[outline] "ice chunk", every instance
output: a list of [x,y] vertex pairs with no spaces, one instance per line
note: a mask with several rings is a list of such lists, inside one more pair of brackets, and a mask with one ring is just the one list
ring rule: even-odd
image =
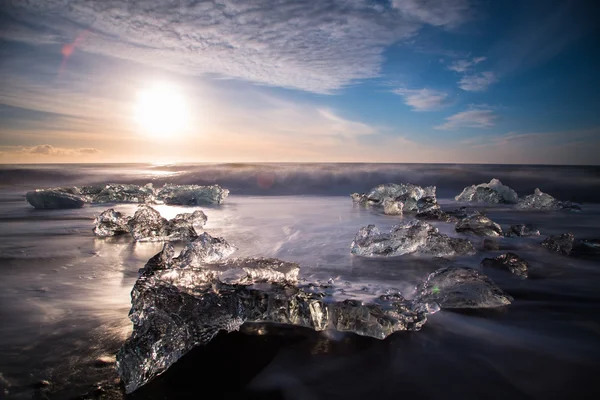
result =
[[180,268],[190,266],[196,266],[208,263],[216,262],[228,257],[236,250],[236,247],[230,244],[223,238],[219,237],[215,238],[205,232],[186,245],[178,257],[174,259],[175,265]]
[[442,211],[435,197],[426,196],[421,198],[417,202],[417,212],[416,217],[420,219],[429,220],[439,220],[447,222],[450,222],[456,219],[456,218]]
[[539,230],[534,227],[533,225],[529,224],[519,224],[515,225],[511,225],[509,229],[504,236],[511,237],[520,237],[539,236],[540,234]]
[[432,186],[423,188],[413,184],[397,184],[389,183],[379,185],[370,190],[367,194],[363,194],[353,193],[351,196],[356,203],[363,205],[370,205],[383,206],[386,199],[393,201],[399,201],[403,203],[403,211],[418,211],[417,202],[423,197],[431,197],[435,200],[436,192],[436,187]]
[[125,217],[119,212],[111,208],[101,213],[94,221],[94,227],[93,231],[96,236],[104,237],[115,236],[129,233],[129,226],[128,224],[130,217]]
[[93,203],[150,203],[154,202],[154,190],[151,182],[144,186],[130,184],[108,184],[104,186],[101,191],[93,195],[91,201]]
[[384,214],[389,215],[402,215],[403,213],[404,204],[402,201],[398,200],[394,200],[387,198],[383,200],[383,204]]
[[203,227],[207,219],[206,215],[202,211],[198,210],[191,213],[178,214],[175,218],[168,220],[162,217],[158,211],[147,205],[139,205],[133,217],[124,217],[121,213],[117,212],[113,209],[106,210],[96,218],[94,222],[95,226],[93,231],[98,236],[104,237],[117,235],[125,233],[130,233],[136,241],[159,241],[182,240],[192,240],[199,236],[193,226]]
[[489,236],[494,237],[502,235],[502,227],[487,217],[479,213],[475,213],[458,221],[455,226],[455,230],[462,233],[467,232],[473,233],[480,236]]
[[310,328],[319,331],[331,329],[382,339],[397,331],[418,331],[426,321],[427,307],[406,300],[398,296],[388,300],[367,304],[352,300],[339,302],[328,300],[326,292],[312,291],[294,285],[298,271],[298,265],[274,259],[234,259],[226,262],[198,267],[170,268],[144,274],[138,279],[132,291],[132,307],[129,315],[134,325],[132,335],[117,353],[117,370],[129,394],[166,370],[181,357],[195,346],[206,344],[220,331],[237,331],[244,322],[262,322],[295,325]]
[[574,239],[574,235],[570,233],[558,235],[553,235],[548,237],[543,241],[541,245],[551,251],[557,252],[565,255],[569,255],[573,249]]
[[481,267],[488,268],[494,268],[508,271],[522,278],[528,278],[528,271],[529,267],[528,263],[517,255],[509,252],[493,258],[487,258],[483,259],[481,263]]
[[164,202],[165,204],[180,205],[194,205],[217,204],[221,204],[228,195],[230,190],[222,188],[218,185],[203,186],[195,185],[176,185],[166,184],[157,192],[157,200]]
[[382,233],[373,225],[369,225],[360,229],[351,245],[351,253],[356,255],[369,257],[378,256],[398,256],[415,252],[435,256],[452,256],[475,253],[473,246],[468,240],[455,238],[439,233],[438,229],[427,223],[416,220],[399,225],[395,225],[389,233]]
[[484,183],[467,187],[458,195],[455,198],[456,201],[467,202],[499,203],[514,204],[518,203],[518,196],[516,192],[509,187],[502,184],[500,180],[494,178],[488,183]]
[[580,205],[570,202],[559,201],[550,195],[543,192],[538,188],[535,188],[534,194],[523,197],[525,198],[520,199],[516,207],[520,209],[535,210],[546,210],[550,211],[555,210],[580,211],[581,207]]
[[429,275],[425,282],[417,286],[414,301],[424,303],[438,303],[442,309],[473,308],[491,308],[504,306],[509,304],[513,301],[512,297],[505,293],[488,277],[471,268],[461,267],[446,267],[438,270]]
[[54,189],[39,189],[32,191],[26,193],[26,199],[31,205],[37,209],[57,209],[80,208],[85,204],[86,199],[80,195],[74,194],[60,188]]

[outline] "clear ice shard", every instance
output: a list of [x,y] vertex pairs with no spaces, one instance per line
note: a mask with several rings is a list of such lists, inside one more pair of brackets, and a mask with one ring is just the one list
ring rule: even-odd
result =
[[268,322],[306,327],[319,331],[330,329],[383,339],[394,332],[419,330],[426,321],[426,315],[434,308],[411,302],[397,295],[368,304],[353,300],[334,301],[324,292],[307,287],[296,286],[299,268],[297,264],[269,258],[242,258],[202,264],[178,262],[172,258],[172,247],[166,244],[163,251],[151,259],[132,289],[132,307],[129,315],[133,325],[132,335],[117,353],[117,369],[127,393],[131,393],[164,371],[195,346],[206,344],[220,331],[233,332],[246,322]]
[[541,244],[542,246],[551,251],[560,253],[565,255],[569,255],[573,249],[574,241],[574,235],[570,233],[558,235],[552,235],[546,238]]
[[500,180],[494,178],[488,183],[484,183],[467,187],[458,195],[455,198],[456,201],[467,202],[490,203],[499,204],[497,203],[512,204],[516,204],[518,201],[518,196],[516,192],[509,187],[502,184]]
[[26,199],[31,205],[37,209],[58,209],[81,208],[86,202],[86,198],[77,194],[59,188],[54,189],[39,189],[32,191],[26,193]]
[[374,225],[369,225],[360,229],[351,245],[351,253],[360,256],[370,257],[383,256],[398,256],[411,253],[419,253],[438,257],[476,254],[471,242],[465,239],[453,238],[440,233],[437,228],[425,222],[414,220],[409,222],[392,227],[390,232],[381,233]]
[[129,226],[128,224],[130,217],[125,217],[119,212],[111,208],[111,209],[106,210],[94,219],[94,227],[93,232],[96,236],[103,237],[110,237],[129,233]]
[[481,263],[481,267],[486,268],[493,268],[507,271],[516,275],[522,278],[527,278],[528,276],[529,265],[526,261],[522,259],[516,254],[510,252],[498,256],[493,258],[487,258],[483,259]]
[[230,190],[222,188],[218,185],[203,186],[195,185],[177,185],[165,184],[156,194],[158,200],[170,205],[196,205],[217,204],[221,204],[228,195]]
[[159,203],[187,205],[220,204],[227,196],[229,191],[217,185],[206,186],[190,185],[174,185],[166,184],[160,189],[154,189],[151,182],[145,185],[125,184],[111,184],[53,188],[47,189],[38,189],[26,193],[26,200],[36,208],[76,208],[81,207],[86,203],[139,203],[148,204]]
[[481,236],[488,236],[493,237],[502,236],[503,232],[501,226],[484,215],[477,212],[458,221],[455,226],[455,231],[462,233],[472,233]]
[[98,216],[94,221],[94,233],[98,236],[103,237],[114,236],[127,233],[130,233],[136,241],[159,241],[182,240],[192,240],[198,237],[195,227],[201,227],[206,223],[207,219],[206,215],[201,211],[197,210],[192,213],[186,213],[178,214],[175,218],[168,220],[161,216],[159,212],[148,205],[143,204],[139,205],[133,217],[126,217],[113,209],[108,209]]
[[548,194],[543,192],[538,188],[536,188],[533,194],[520,199],[516,207],[520,209],[533,210],[545,210],[549,211],[556,210],[577,211],[581,211],[581,206],[572,202],[560,201]]
[[385,206],[385,200],[402,203],[403,211],[418,211],[417,201],[423,197],[429,197],[436,198],[436,187],[434,186],[423,188],[413,184],[397,184],[389,183],[379,185],[371,189],[368,193],[364,194],[355,193],[351,194],[352,199],[357,203],[363,205]]
[[513,300],[511,296],[502,291],[492,280],[485,275],[471,268],[461,267],[444,267],[430,274],[425,282],[417,286],[415,296],[413,301],[421,303],[437,303],[442,309],[479,308],[492,308],[499,307],[511,304]]
[[519,237],[540,236],[540,231],[531,224],[518,224],[516,225],[511,225],[509,229],[505,234],[505,236],[510,237]]
[[213,237],[205,232],[185,246],[178,257],[173,260],[175,266],[181,268],[187,266],[196,266],[221,260],[228,257],[235,252],[236,247],[228,243],[224,238],[218,237]]

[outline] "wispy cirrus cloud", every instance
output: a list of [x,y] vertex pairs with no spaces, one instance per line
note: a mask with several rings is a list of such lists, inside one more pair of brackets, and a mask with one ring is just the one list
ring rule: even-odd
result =
[[474,92],[478,92],[487,90],[489,86],[490,86],[498,81],[498,79],[494,73],[490,71],[486,71],[479,73],[470,75],[466,75],[460,80],[458,85],[462,90]]
[[473,58],[456,60],[446,67],[450,70],[461,73],[464,73],[470,70],[474,66],[486,60],[486,57],[475,57]]
[[432,111],[441,109],[448,105],[449,105],[448,94],[440,91],[428,89],[397,89],[392,92],[394,93],[403,96],[405,103],[411,107],[416,111]]
[[388,6],[365,0],[278,1],[276,6],[269,0],[240,2],[232,0],[179,1],[175,7],[171,2],[155,0],[136,2],[117,0],[109,3],[81,0],[21,0],[3,4],[2,11],[11,16],[10,24],[0,32],[1,38],[37,44],[70,43],[86,27],[89,32],[78,45],[80,50],[132,60],[188,74],[213,73],[263,84],[299,89],[319,93],[330,93],[355,81],[379,76],[385,47],[415,35],[424,24],[442,27],[458,26],[466,19],[471,6],[469,0],[395,0]]
[[0,146],[3,154],[26,155],[56,157],[80,157],[101,154],[100,150],[93,148],[67,148],[57,147],[47,144],[38,145],[29,147],[25,146]]
[[489,107],[480,105],[478,106],[471,106],[471,108],[465,111],[458,113],[446,118],[446,122],[433,128],[443,130],[452,130],[460,128],[489,128],[494,126],[497,116]]

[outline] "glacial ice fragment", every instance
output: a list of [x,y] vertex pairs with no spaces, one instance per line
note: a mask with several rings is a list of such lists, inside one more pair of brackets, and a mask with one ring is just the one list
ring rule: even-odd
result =
[[94,203],[150,203],[154,202],[154,190],[151,182],[144,186],[130,184],[107,184],[101,191],[96,194],[92,195],[91,202]]
[[483,259],[481,263],[481,267],[486,268],[494,268],[507,271],[516,275],[522,278],[527,278],[529,266],[527,262],[519,257],[517,254],[511,253],[510,252],[498,256],[493,258],[487,258]]
[[157,192],[156,199],[165,203],[165,204],[178,205],[196,205],[217,204],[221,204],[228,195],[230,190],[222,188],[218,185],[203,186],[195,185],[176,185],[166,184]]
[[511,204],[516,204],[518,200],[518,196],[516,192],[509,187],[502,184],[500,180],[494,178],[488,183],[484,183],[467,187],[458,195],[455,198],[456,201],[467,202],[490,203],[496,204],[500,203]]
[[520,237],[539,236],[540,234],[539,230],[534,227],[533,225],[529,224],[518,224],[516,225],[511,225],[509,229],[505,234],[505,236],[510,237]]
[[383,206],[384,214],[387,215],[402,215],[403,213],[404,204],[402,201],[398,200],[394,200],[387,198],[383,200]]
[[125,217],[119,212],[111,208],[111,209],[106,210],[94,219],[94,227],[93,231],[96,236],[105,237],[115,236],[129,233],[130,228],[128,224],[130,217]]
[[455,230],[462,233],[469,232],[481,236],[497,237],[502,235],[502,229],[499,224],[496,223],[487,217],[479,213],[475,213],[458,221],[455,226]]
[[418,211],[417,202],[423,197],[431,197],[435,200],[436,192],[436,187],[434,186],[423,188],[413,184],[397,184],[389,183],[379,185],[373,188],[366,194],[353,193],[351,196],[354,202],[363,205],[367,205],[384,206],[384,202],[387,198],[390,201],[399,201],[403,203],[403,211]]
[[205,264],[201,266],[147,270],[136,282],[132,291],[132,307],[129,316],[134,325],[132,334],[117,354],[117,370],[129,394],[166,370],[181,357],[195,346],[206,344],[220,331],[237,331],[244,322],[268,322],[301,326],[319,331],[331,329],[382,339],[397,331],[419,330],[425,322],[428,308],[397,296],[386,301],[368,304],[353,300],[337,302],[327,298],[326,293],[295,286],[299,268],[297,264],[274,259],[257,258],[229,260],[215,264]]
[[54,189],[39,189],[32,191],[26,193],[26,199],[31,205],[37,209],[58,209],[81,208],[85,204],[86,200],[84,197],[71,193],[60,188]]
[[430,274],[426,281],[417,286],[415,297],[413,301],[421,303],[437,303],[442,309],[477,308],[492,308],[499,307],[511,304],[513,298],[504,292],[488,277],[471,268],[461,267],[444,267]]
[[574,235],[570,233],[558,235],[552,235],[546,238],[541,244],[542,246],[551,251],[560,253],[565,255],[569,255],[573,249],[574,241]]
[[95,226],[93,231],[97,236],[104,237],[130,233],[136,241],[158,241],[181,240],[190,240],[195,239],[198,235],[194,226],[202,227],[205,223],[207,219],[206,215],[201,211],[197,210],[192,213],[183,213],[170,220],[163,218],[158,211],[147,205],[139,205],[133,217],[125,217],[119,212],[117,212],[113,209],[108,209],[98,216],[94,221]]
[[572,202],[564,201],[560,201],[548,194],[543,192],[538,188],[536,188],[533,194],[520,199],[516,207],[518,209],[551,211],[555,210],[576,211],[581,211],[581,206]]
[[369,225],[360,229],[351,245],[351,254],[368,257],[381,256],[398,256],[411,253],[418,253],[441,257],[471,254],[476,253],[472,245],[467,239],[452,238],[439,232],[437,228],[425,222],[416,220],[394,226],[389,233],[382,233],[373,225]]
[[204,263],[209,263],[218,261],[228,257],[235,252],[236,247],[228,243],[224,238],[218,237],[213,237],[205,232],[185,246],[178,257],[173,260],[177,267],[196,266],[200,265]]

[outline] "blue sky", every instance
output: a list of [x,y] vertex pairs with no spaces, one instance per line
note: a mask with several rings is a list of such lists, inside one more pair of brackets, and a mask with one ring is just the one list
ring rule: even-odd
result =
[[[99,2],[78,0],[22,0],[0,5],[0,162],[157,162],[302,161],[598,164],[600,148],[600,51],[600,7],[592,1],[396,0],[251,1],[237,2],[232,0],[192,1]],[[155,108],[139,108],[152,99]]]

